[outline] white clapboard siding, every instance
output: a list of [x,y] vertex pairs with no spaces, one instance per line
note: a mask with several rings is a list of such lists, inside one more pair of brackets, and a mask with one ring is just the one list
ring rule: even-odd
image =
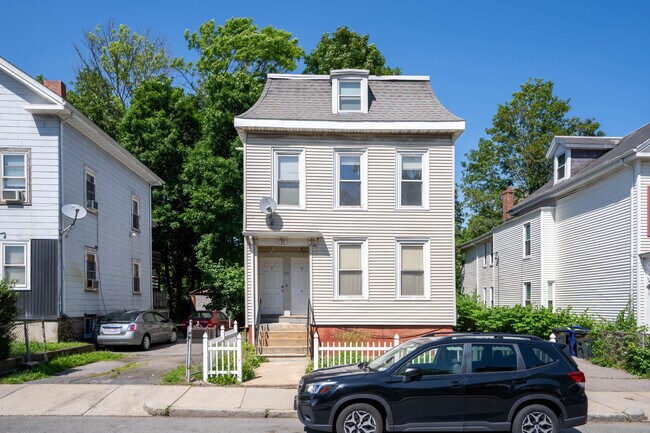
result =
[[476,270],[480,259],[478,256],[479,249],[475,246],[471,246],[465,250],[465,261],[462,272],[463,272],[462,281],[462,293],[468,295],[475,294],[478,286],[477,277],[477,272]]
[[[453,146],[449,137],[396,139],[366,137],[334,140],[322,137],[286,137],[249,134],[245,145],[246,171],[245,201],[246,211],[245,229],[251,231],[267,231],[265,217],[259,210],[259,200],[264,196],[272,195],[272,146],[305,148],[306,182],[306,210],[277,210],[286,231],[321,231],[324,238],[312,251],[312,297],[316,319],[319,325],[335,324],[394,325],[449,325],[455,323],[454,254],[454,213]],[[369,253],[369,299],[364,301],[334,300],[332,250],[334,237],[367,237]],[[430,240],[431,272],[431,300],[396,300],[396,239],[401,237],[425,238]],[[368,210],[354,211],[333,210],[334,196],[334,147],[366,148],[368,160]],[[396,210],[396,150],[405,148],[429,149],[429,210]]]
[[[151,254],[150,221],[148,216],[150,205],[150,188],[146,182],[71,126],[63,125],[63,191],[64,203],[85,204],[85,194],[84,165],[89,167],[96,172],[96,198],[99,208],[96,215],[89,212],[85,218],[78,221],[64,242],[65,270],[65,295],[63,312],[70,316],[78,316],[87,313],[103,314],[114,309],[128,309],[151,308]],[[101,288],[99,292],[85,292],[85,247],[97,247]],[[132,217],[131,208],[133,194],[140,199],[140,232],[135,236],[131,236]],[[141,260],[140,274],[141,294],[132,294],[132,259]]]
[[6,241],[27,241],[32,238],[45,239],[58,239],[58,205],[59,201],[58,168],[59,157],[58,152],[58,120],[51,116],[32,115],[22,107],[31,103],[39,104],[45,101],[11,77],[0,71],[0,148],[10,148],[29,149],[30,161],[31,204],[23,206],[13,206],[1,205],[0,222],[0,231],[7,233]]
[[[650,186],[650,163],[646,162],[641,162],[639,169],[640,172],[637,184],[639,189],[637,204],[639,214],[638,235],[639,242],[637,254],[641,254],[650,252],[650,236],[648,236],[648,220],[650,216],[648,213],[648,189]],[[643,263],[639,262],[636,273],[638,292],[638,312],[640,324],[650,326],[650,291],[646,289],[650,283],[650,278],[647,272],[650,272],[650,258],[647,258],[645,269]]]
[[[495,305],[510,305],[523,304],[523,285],[527,282],[531,282],[532,292],[532,305],[539,305],[541,301],[541,253],[540,230],[541,226],[539,209],[511,220],[494,229],[494,252],[499,256],[499,265],[495,272]],[[527,222],[531,224],[531,253],[528,258],[524,258],[524,226]]]
[[583,189],[557,200],[556,211],[557,231],[556,304],[559,308],[571,306],[578,311],[587,310],[613,320],[630,299],[631,285],[630,258],[631,252],[630,189],[633,184],[633,177],[630,169],[623,169]]

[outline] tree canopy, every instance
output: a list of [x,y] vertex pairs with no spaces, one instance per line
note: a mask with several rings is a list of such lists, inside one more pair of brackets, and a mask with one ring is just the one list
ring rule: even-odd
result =
[[600,129],[600,124],[592,118],[584,119],[567,116],[570,109],[570,99],[562,99],[554,94],[554,86],[552,82],[541,79],[531,79],[522,85],[519,91],[513,93],[511,101],[499,105],[492,121],[492,126],[486,129],[487,138],[480,138],[477,148],[469,151],[466,155],[466,161],[462,162],[461,190],[464,197],[464,203],[469,211],[466,238],[473,238],[502,223],[501,192],[510,185],[515,188],[516,201],[527,196],[548,182],[552,175],[552,162],[545,157],[549,145],[555,135],[604,135]]
[[351,30],[346,26],[340,27],[332,34],[324,33],[316,47],[310,53],[305,56],[304,62],[306,67],[303,73],[310,74],[329,74],[332,69],[368,69],[372,75],[400,75],[400,69],[386,66],[384,57],[374,43],[369,43],[369,35],[361,35]]

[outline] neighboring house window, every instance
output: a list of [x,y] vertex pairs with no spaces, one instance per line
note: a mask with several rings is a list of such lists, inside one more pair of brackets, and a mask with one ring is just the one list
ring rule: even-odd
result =
[[29,275],[28,270],[28,247],[26,243],[4,243],[2,250],[2,260],[3,264],[2,273],[2,277],[8,282],[13,285],[13,288],[19,290],[29,290],[28,279]]
[[85,291],[97,291],[99,288],[99,284],[97,264],[97,251],[93,248],[86,248],[85,253],[86,258],[85,275],[86,275],[85,282]]
[[489,292],[489,306],[492,307],[494,306],[494,287],[490,287]]
[[427,272],[429,260],[428,247],[428,242],[422,241],[405,240],[403,241],[398,241],[398,255],[399,271],[398,294],[399,298],[428,297],[428,279]]
[[141,273],[140,275],[141,264],[140,260],[133,259],[132,264],[132,278],[133,282],[132,287],[132,291],[135,295],[141,293]]
[[426,153],[404,152],[398,152],[398,199],[399,207],[404,207],[408,208],[413,207],[426,208],[428,204],[427,196],[428,174],[426,167]]
[[336,267],[335,271],[336,279],[336,298],[367,298],[367,276],[366,272],[367,266],[366,249],[366,245],[365,241],[336,241]]
[[523,294],[524,302],[523,304],[527,306],[532,304],[532,284],[529,282],[527,282],[523,284]]
[[133,195],[132,200],[132,228],[135,232],[140,230],[140,206],[139,199]]
[[365,157],[365,153],[361,152],[337,152],[336,156],[337,164],[337,207],[354,207],[361,208],[365,207],[365,186],[366,180]]
[[302,155],[302,151],[277,151],[275,154],[275,168],[274,172],[275,176],[274,183],[275,183],[274,192],[276,201],[279,206],[298,207],[302,207],[304,200],[303,196],[304,192],[304,173]]
[[547,284],[547,307],[551,309],[555,308],[554,307],[554,290],[555,282],[553,281],[548,281]]
[[487,263],[489,266],[493,266],[493,245],[491,241],[487,243],[486,244],[486,255]]
[[484,305],[488,306],[488,294],[487,287],[484,287],[483,290],[483,301]]
[[560,180],[564,178],[566,174],[566,153],[563,153],[557,156],[557,180]]
[[345,81],[339,80],[339,112],[362,112],[361,93],[361,80]]
[[10,152],[2,153],[2,201],[6,203],[17,202],[21,203],[27,201],[27,194],[29,183],[27,174],[28,172],[28,154],[25,152]]
[[85,315],[84,318],[84,338],[92,338],[95,331],[97,320],[97,316],[95,315]]
[[86,209],[96,212],[98,208],[96,193],[96,173],[90,169],[86,167],[84,172],[85,182],[85,189]]
[[528,223],[523,225],[523,229],[524,227],[524,232],[523,237],[524,235],[523,248],[524,258],[530,257],[531,253],[531,225],[532,224]]

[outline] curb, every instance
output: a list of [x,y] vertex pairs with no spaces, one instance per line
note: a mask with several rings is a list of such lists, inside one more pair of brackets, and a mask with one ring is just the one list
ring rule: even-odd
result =
[[191,417],[208,418],[212,417],[225,418],[297,418],[297,413],[293,410],[263,409],[200,409],[178,408],[171,406],[166,406],[154,403],[146,402],[143,409],[149,414],[153,416],[184,417]]
[[625,413],[629,411],[626,411],[622,413],[618,412],[610,413],[604,413],[588,414],[588,421],[597,423],[600,422],[645,422],[646,418],[644,413],[641,409],[640,413],[637,411]]

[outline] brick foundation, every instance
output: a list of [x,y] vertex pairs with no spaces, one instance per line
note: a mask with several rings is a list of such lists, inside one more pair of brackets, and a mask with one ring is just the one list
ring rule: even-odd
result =
[[392,341],[397,333],[401,342],[416,338],[432,332],[448,332],[453,330],[453,327],[449,325],[435,325],[427,326],[415,325],[411,326],[387,325],[378,325],[362,326],[350,325],[328,326],[318,325],[312,328],[312,332],[318,332],[320,342],[343,342],[343,340],[365,342],[379,342]]

